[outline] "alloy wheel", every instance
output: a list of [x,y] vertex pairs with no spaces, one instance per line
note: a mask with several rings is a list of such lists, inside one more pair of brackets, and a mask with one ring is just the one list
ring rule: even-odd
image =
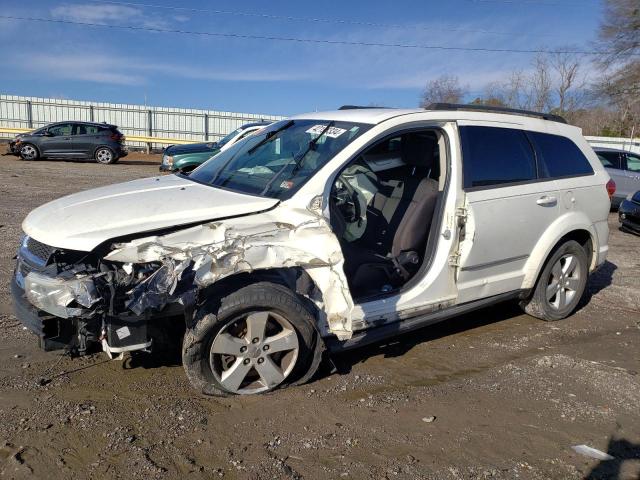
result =
[[230,322],[219,331],[211,343],[209,359],[211,370],[217,381],[229,392],[240,394],[260,393],[274,388],[283,382],[294,369],[299,353],[299,344],[296,330],[283,316],[271,311],[260,311],[247,314]]
[[37,157],[37,150],[31,145],[26,145],[22,147],[20,151],[21,155],[24,159],[31,160]]
[[546,290],[546,297],[548,302],[551,307],[557,310],[561,310],[567,307],[574,299],[580,287],[582,274],[579,262],[575,255],[571,254],[567,254],[559,258],[552,268],[550,274],[549,281]]
[[112,152],[108,149],[104,148],[99,150],[96,153],[96,160],[100,163],[111,163],[113,156]]

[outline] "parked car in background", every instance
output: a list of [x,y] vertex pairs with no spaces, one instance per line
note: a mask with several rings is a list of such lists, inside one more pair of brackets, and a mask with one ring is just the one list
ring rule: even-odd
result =
[[594,147],[594,150],[603,165],[616,184],[616,190],[612,198],[612,207],[617,208],[629,195],[634,193],[640,189],[640,155],[635,153],[622,150],[600,147]]
[[[364,345],[502,301],[516,299],[528,314],[550,322],[570,316],[580,301],[590,273],[605,262],[608,246],[611,179],[578,129],[557,116],[505,109],[444,104],[412,110],[358,108],[304,114],[272,124],[219,154],[187,176],[172,175],[141,179],[73,194],[38,207],[26,217],[11,288],[16,316],[36,334],[45,350],[66,347],[85,354],[89,345],[99,343],[107,354],[153,349],[164,328],[184,327],[183,364],[192,386],[205,394],[256,394],[309,379],[318,367],[325,348],[339,351]],[[162,320],[181,313],[184,321]]]
[[128,153],[124,144],[125,136],[118,130],[117,126],[104,123],[84,122],[57,122],[27,133],[17,135],[9,144],[10,151],[19,156],[24,160],[35,160],[40,158],[57,159],[95,159],[98,163],[107,164],[113,164]]
[[640,234],[640,190],[628,195],[621,203],[618,211],[619,221],[623,230],[631,231],[637,234]]
[[237,142],[243,139],[270,124],[270,122],[262,121],[261,122],[247,123],[227,135],[217,142],[212,142],[182,145],[172,145],[166,148],[163,155],[160,171],[166,171],[188,173],[200,165],[213,156],[229,148]]

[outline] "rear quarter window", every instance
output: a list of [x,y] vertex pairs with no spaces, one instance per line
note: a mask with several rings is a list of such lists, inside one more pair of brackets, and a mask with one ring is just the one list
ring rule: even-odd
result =
[[507,184],[531,181],[537,178],[535,158],[531,144],[522,130],[504,128],[475,126],[462,126],[460,130],[463,154],[464,180],[465,189],[496,186]]
[[590,175],[594,173],[590,163],[577,145],[567,137],[556,135],[537,132],[527,132],[534,143],[536,147],[538,155],[538,161],[542,163],[547,177],[551,178]]

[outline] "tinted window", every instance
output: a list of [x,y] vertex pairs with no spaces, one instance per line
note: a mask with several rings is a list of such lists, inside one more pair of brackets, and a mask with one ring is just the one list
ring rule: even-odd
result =
[[580,149],[569,139],[562,136],[547,134],[536,132],[528,132],[537,148],[538,156],[538,160],[543,163],[548,177],[560,177],[593,174],[593,170],[589,162]]
[[72,132],[73,124],[61,124],[48,128],[48,132],[55,136],[67,136],[72,135]]
[[629,154],[629,153],[626,155],[627,159],[627,170],[634,172],[640,172],[640,156],[633,154]]
[[466,126],[460,128],[462,141],[464,172],[464,188],[487,186],[526,181],[537,178],[534,154],[530,144],[523,131],[503,128]]
[[609,168],[620,169],[620,158],[618,152],[597,151],[596,153],[600,161],[604,167]]
[[88,125],[78,124],[76,127],[76,134],[79,135],[87,134],[90,135],[95,135],[106,130],[106,129],[93,125]]

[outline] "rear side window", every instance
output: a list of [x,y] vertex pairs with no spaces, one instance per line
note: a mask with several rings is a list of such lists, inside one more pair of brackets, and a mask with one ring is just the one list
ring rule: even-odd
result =
[[602,165],[607,168],[619,169],[621,168],[620,161],[620,156],[618,152],[611,152],[597,151],[596,153]]
[[77,135],[82,135],[86,134],[91,135],[95,135],[104,130],[97,126],[93,125],[84,125],[80,124],[78,125],[77,126]]
[[520,130],[493,127],[463,126],[460,130],[462,142],[464,174],[464,188],[496,186],[505,184],[530,181],[537,178],[535,157],[531,145],[524,132]]
[[626,154],[627,164],[627,170],[637,173],[640,172],[640,156],[633,154],[628,153]]
[[576,144],[568,138],[562,136],[535,132],[527,132],[537,148],[538,156],[538,161],[544,165],[547,176],[551,178],[577,176],[594,174],[593,170],[588,160]]

